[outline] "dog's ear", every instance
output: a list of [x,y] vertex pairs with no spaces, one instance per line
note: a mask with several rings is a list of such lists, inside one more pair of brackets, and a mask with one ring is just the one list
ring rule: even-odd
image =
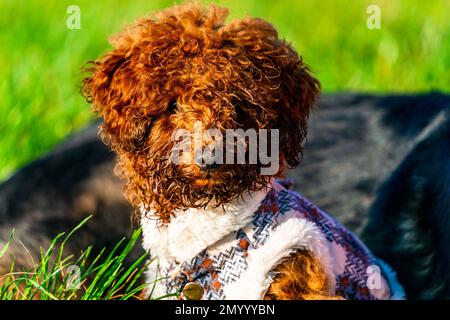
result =
[[306,137],[307,129],[307,122],[310,112],[314,105],[317,97],[320,92],[320,82],[312,76],[309,67],[305,65],[296,52],[286,43],[280,41],[279,48],[285,53],[277,58],[280,69],[280,80],[281,96],[277,105],[279,109],[276,128],[280,129],[280,153],[290,167],[295,167],[300,163],[303,149],[303,143]]
[[[253,79],[245,83],[251,83],[251,88],[246,88],[247,97],[253,104],[267,107],[256,112],[260,117],[264,116],[268,119],[275,117],[275,122],[271,122],[270,127],[280,130],[280,155],[291,168],[298,165],[301,159],[303,142],[306,136],[307,120],[310,112],[320,91],[320,82],[312,76],[310,70],[291,46],[284,41],[279,39],[276,29],[269,23],[260,19],[248,18],[243,20],[232,22],[223,29],[223,38],[226,45],[230,44],[244,50],[250,62],[243,57],[236,55],[238,60],[251,66]],[[241,76],[245,75],[244,71]]]
[[134,69],[127,46],[122,44],[122,48],[114,50],[95,62],[91,62],[85,70],[90,73],[90,76],[84,79],[81,90],[82,94],[86,97],[87,101],[93,104],[93,110],[101,117],[103,121],[100,132],[102,139],[112,148],[117,151],[124,151],[135,152],[139,150],[146,136],[150,126],[151,118],[148,113],[149,107],[145,105],[147,100],[145,94],[149,91],[142,87],[142,83]]

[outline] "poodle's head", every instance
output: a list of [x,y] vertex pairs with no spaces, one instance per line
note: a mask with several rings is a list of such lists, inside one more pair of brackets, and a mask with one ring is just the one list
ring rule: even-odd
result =
[[[279,39],[274,27],[261,19],[249,18],[224,24],[228,10],[212,5],[207,10],[196,4],[186,4],[159,12],[154,19],[141,19],[121,33],[112,38],[113,50],[88,66],[90,74],[83,82],[82,91],[102,119],[101,134],[103,139],[119,156],[119,171],[127,180],[126,195],[136,207],[156,210],[160,219],[167,222],[175,209],[204,206],[211,202],[218,205],[228,202],[247,191],[261,189],[272,176],[282,176],[285,166],[295,166],[300,162],[303,141],[306,134],[306,122],[320,86],[296,52],[285,42]],[[267,158],[276,163],[268,164]],[[268,166],[275,170],[265,170]]]

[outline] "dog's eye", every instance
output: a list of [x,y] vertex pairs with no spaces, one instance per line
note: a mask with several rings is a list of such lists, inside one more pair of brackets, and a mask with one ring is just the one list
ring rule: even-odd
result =
[[168,113],[174,113],[177,107],[177,101],[175,100],[173,100],[169,102],[167,110]]

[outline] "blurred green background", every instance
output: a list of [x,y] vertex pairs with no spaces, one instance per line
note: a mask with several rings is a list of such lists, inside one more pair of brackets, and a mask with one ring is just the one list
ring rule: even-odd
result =
[[[99,0],[93,1],[65,0],[0,0],[0,179],[4,179],[19,167],[44,154],[53,146],[70,133],[82,127],[93,118],[89,106],[79,94],[79,87],[82,77],[80,70],[84,62],[94,59],[109,49],[108,36],[120,30],[125,24],[133,22],[137,16],[148,15],[154,10],[172,5],[174,1],[147,0],[123,1]],[[290,1],[258,0],[247,1],[241,0],[214,1],[231,9],[231,19],[249,15],[263,18],[273,23],[278,29],[281,35],[293,44],[321,81],[325,92],[342,91],[399,92],[450,91],[450,0],[427,1],[421,0],[366,0],[294,0]],[[381,10],[381,30],[369,30],[366,25],[367,16],[366,9],[371,4],[377,4]],[[81,30],[70,30],[66,27],[67,7],[74,4],[81,8]]]

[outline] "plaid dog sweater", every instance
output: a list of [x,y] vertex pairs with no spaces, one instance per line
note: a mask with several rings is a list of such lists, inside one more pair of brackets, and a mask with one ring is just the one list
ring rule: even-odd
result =
[[143,244],[154,259],[147,270],[148,294],[151,298],[220,299],[262,299],[271,282],[273,275],[271,271],[280,261],[296,249],[306,249],[319,259],[330,283],[329,288],[330,292],[348,299],[404,299],[405,294],[394,273],[384,262],[377,258],[350,232],[337,221],[297,193],[291,190],[288,182],[272,180],[269,188],[246,196],[225,208],[203,209],[195,209],[177,212],[175,218],[167,225],[159,226],[156,220],[151,218],[151,212],[142,214]]

